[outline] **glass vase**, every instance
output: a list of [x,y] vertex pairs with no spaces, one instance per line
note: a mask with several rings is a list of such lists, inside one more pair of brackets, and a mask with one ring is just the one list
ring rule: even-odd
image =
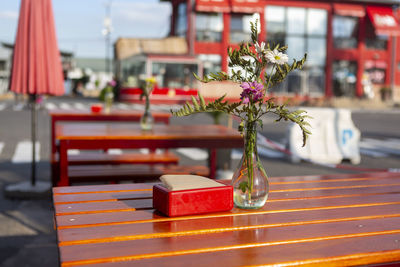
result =
[[255,123],[247,123],[244,129],[244,146],[243,155],[239,163],[239,165],[232,178],[232,184],[234,191],[234,203],[236,207],[244,209],[257,209],[263,207],[268,198],[269,186],[268,177],[262,165],[257,152],[257,137],[256,124]]
[[149,110],[146,110],[142,116],[140,120],[141,129],[144,130],[152,130],[154,122],[153,116]]
[[104,112],[106,113],[110,113],[111,111],[112,103],[113,105],[114,96],[113,92],[107,92],[104,97],[104,108],[105,106]]

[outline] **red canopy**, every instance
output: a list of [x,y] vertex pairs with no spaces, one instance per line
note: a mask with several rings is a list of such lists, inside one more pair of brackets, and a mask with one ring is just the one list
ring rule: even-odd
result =
[[371,21],[374,26],[376,34],[387,35],[391,35],[396,36],[400,35],[400,27],[399,23],[395,17],[394,16],[393,11],[390,7],[372,6],[368,6],[367,9],[367,14]]
[[64,93],[63,72],[60,54],[57,43],[55,30],[54,19],[51,0],[22,0],[20,10],[17,34],[14,49],[13,63],[10,88],[12,92],[31,94],[44,94],[61,95]]

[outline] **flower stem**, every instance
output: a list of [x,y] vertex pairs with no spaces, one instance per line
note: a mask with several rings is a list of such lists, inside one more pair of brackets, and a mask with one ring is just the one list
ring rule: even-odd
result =
[[255,146],[255,126],[253,121],[249,117],[249,122],[247,123],[246,128],[245,153],[248,177],[248,198],[251,203],[251,197],[253,189],[254,183],[253,157]]
[[272,74],[276,67],[276,64],[274,64],[271,70],[268,81],[265,88],[265,95],[267,92],[268,88],[269,88],[272,76]]

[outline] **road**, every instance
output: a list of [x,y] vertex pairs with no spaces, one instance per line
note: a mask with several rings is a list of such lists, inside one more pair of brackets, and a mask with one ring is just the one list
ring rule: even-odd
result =
[[[52,225],[52,208],[50,199],[45,199],[32,201],[12,200],[4,198],[2,191],[0,197],[0,266],[57,266],[57,249],[54,231]],[[400,110],[385,110],[377,111],[356,109],[352,111],[353,121],[362,134],[360,146],[362,154],[361,163],[355,167],[364,168],[400,168]],[[30,180],[30,109],[13,106],[13,100],[1,100],[0,108],[0,186]],[[88,109],[95,100],[66,98],[49,98],[43,104],[38,116],[38,134],[39,162],[37,166],[37,176],[39,180],[49,181],[49,118],[46,111],[53,108],[70,109]],[[263,164],[269,176],[309,175],[348,172],[352,171],[316,165],[310,163],[302,162],[295,164],[290,163],[285,155],[272,149],[264,149],[262,158]],[[286,123],[275,123],[273,117],[266,117],[264,121],[264,128],[258,133],[279,144],[285,144]],[[179,150],[175,151],[183,163],[198,164],[204,164],[207,154],[204,150]],[[178,118],[171,118],[171,124],[189,125],[195,123],[212,123],[211,118],[203,114],[199,114],[192,117]],[[120,104],[116,103],[116,108],[143,110],[143,105]],[[232,156],[231,169],[235,168],[241,155],[240,151],[233,151]],[[166,104],[152,108],[167,111],[172,107]],[[352,164],[344,162],[345,167]]]

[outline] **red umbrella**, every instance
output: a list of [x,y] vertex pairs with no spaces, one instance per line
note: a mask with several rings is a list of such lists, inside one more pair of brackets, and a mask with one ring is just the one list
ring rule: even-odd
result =
[[30,94],[32,113],[32,145],[33,149],[32,166],[32,185],[35,185],[35,152],[36,130],[36,96],[39,94],[62,95],[64,92],[63,73],[60,54],[57,43],[55,30],[54,19],[51,0],[22,0],[21,2],[17,33],[15,42],[13,58],[12,72],[10,80],[10,90],[17,93]]

